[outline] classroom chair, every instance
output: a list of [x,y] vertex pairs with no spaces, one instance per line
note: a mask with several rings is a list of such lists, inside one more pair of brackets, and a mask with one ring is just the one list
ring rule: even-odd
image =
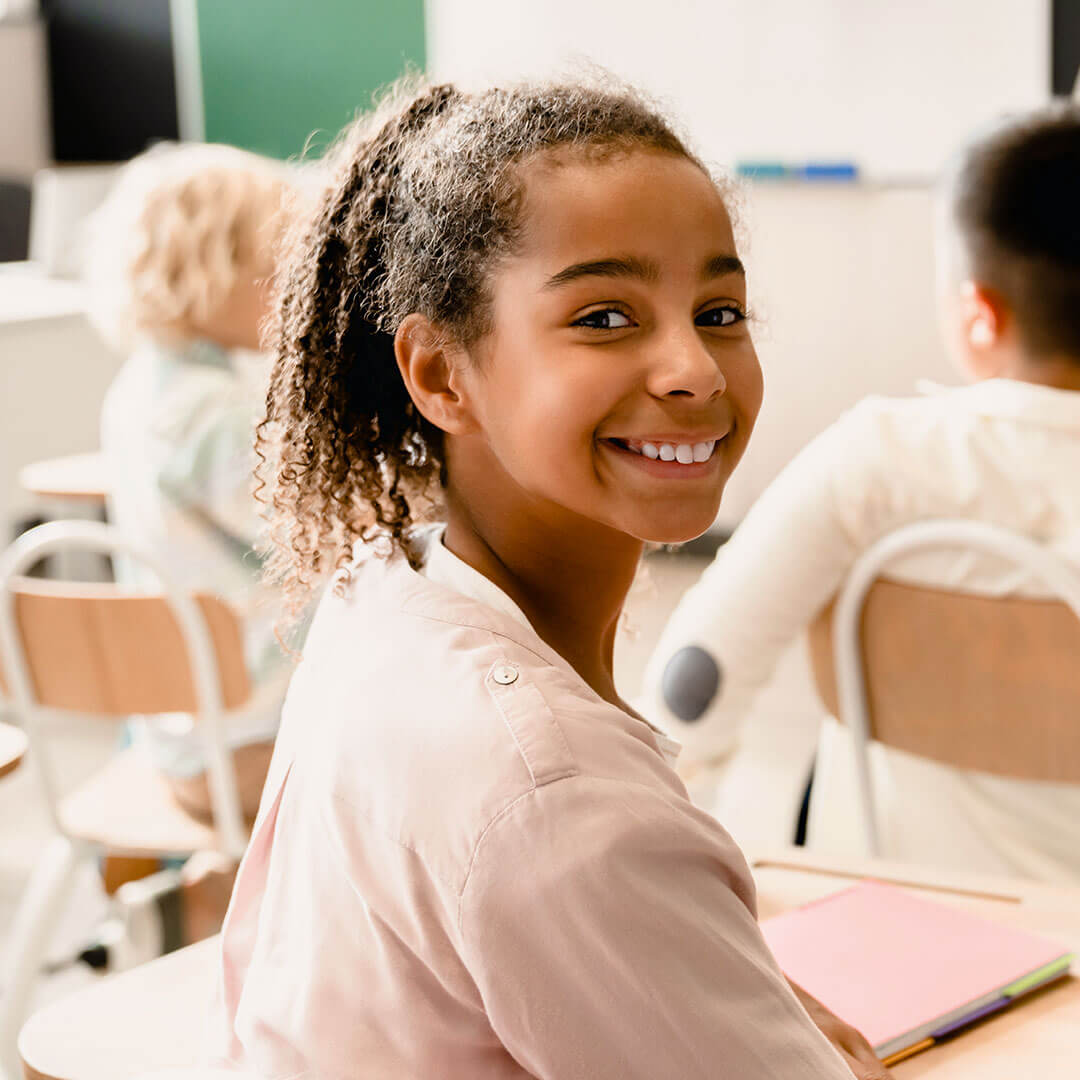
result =
[[[964,520],[932,520],[906,526],[886,535],[860,556],[834,601],[811,626],[809,642],[814,679],[823,702],[852,732],[868,854],[881,855],[879,825],[869,757],[870,740],[955,767],[1018,779],[1080,783],[1080,615],[1080,574],[1043,545],[1003,528]],[[1046,587],[1051,598],[988,597],[897,583],[883,577],[889,566],[907,555],[942,548],[960,548],[993,556],[1025,569]]]
[[[157,858],[189,855],[200,850],[218,850],[238,860],[248,840],[231,759],[222,734],[228,712],[263,705],[252,699],[238,618],[219,598],[182,591],[170,584],[166,569],[110,526],[97,522],[59,521],[42,525],[20,536],[0,558],[0,686],[24,728],[56,832],[33,873],[12,926],[6,929],[10,949],[0,986],[0,1080],[13,1080],[18,1075],[17,1036],[48,942],[82,862],[109,854]],[[49,759],[48,716],[55,711],[109,717],[176,712],[193,713],[205,741],[214,825],[194,820],[172,799],[164,781],[136,749],[120,750],[100,772],[62,798]],[[30,579],[21,575],[40,558],[72,548],[106,555],[121,554],[149,566],[159,580],[159,594],[136,594],[118,585]]]

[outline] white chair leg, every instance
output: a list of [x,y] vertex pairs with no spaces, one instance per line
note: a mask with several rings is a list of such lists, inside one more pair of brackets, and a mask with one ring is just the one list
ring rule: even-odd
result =
[[90,849],[63,836],[56,836],[48,845],[20,901],[18,911],[9,930],[8,950],[0,983],[0,1080],[20,1080],[22,1070],[17,1045],[19,1032],[29,1006],[32,989],[44,960],[51,938],[72,888],[76,871],[82,859],[91,854]]

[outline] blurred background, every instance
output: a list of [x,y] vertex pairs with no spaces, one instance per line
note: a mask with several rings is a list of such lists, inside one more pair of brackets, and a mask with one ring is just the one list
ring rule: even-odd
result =
[[[794,454],[852,404],[869,394],[910,394],[919,379],[956,383],[936,327],[932,241],[935,179],[958,143],[995,116],[1072,95],[1080,58],[1080,0],[597,0],[205,0],[0,0],[0,530],[4,543],[43,517],[97,513],[85,503],[27,479],[29,466],[98,449],[102,400],[125,358],[101,339],[87,320],[81,230],[125,161],[161,140],[223,142],[286,161],[317,157],[378,88],[410,68],[466,85],[601,66],[655,94],[679,120],[702,157],[742,178],[740,219],[767,393],[749,453],[729,486],[711,546],[650,562],[650,581],[635,596],[618,655],[624,696],[634,697],[640,672],[666,615],[714,548]],[[820,718],[801,651],[793,651],[762,698],[723,796],[723,818],[739,841],[755,848],[788,841]],[[0,785],[0,929],[9,914],[50,828],[25,769]],[[64,783],[73,783],[111,753],[111,739],[72,725],[57,764]],[[83,942],[102,905],[88,882],[56,954]]]
[[[8,531],[30,508],[14,479],[24,463],[97,445],[94,408],[120,360],[103,349],[79,316],[78,226],[108,188],[112,167],[161,138],[225,142],[285,159],[317,154],[376,89],[409,66],[464,83],[557,72],[596,63],[644,87],[671,108],[708,161],[759,175],[744,190],[751,287],[769,390],[753,448],[729,488],[719,526],[730,529],[791,455],[850,404],[870,392],[904,392],[920,377],[953,382],[936,333],[932,300],[931,211],[933,177],[960,140],[991,117],[1071,93],[1080,54],[1080,6],[1073,0],[919,0],[901,5],[860,0],[673,0],[660,11],[648,2],[483,0],[319,0],[300,7],[283,0],[41,0],[0,0],[0,260],[4,260],[0,313],[4,413],[0,421],[0,521]],[[38,414],[31,405],[61,371],[70,391]],[[787,173],[809,165],[829,166],[818,179],[763,178],[781,165]]]
[[[1080,47],[1080,6],[1073,0],[920,0],[900,5],[866,0],[672,0],[660,9],[642,0],[530,3],[520,0],[318,0],[300,7],[283,0],[9,0],[0,3],[0,260],[5,260],[0,297],[3,415],[0,419],[0,521],[8,532],[31,508],[14,479],[24,463],[97,445],[94,405],[120,361],[101,347],[79,315],[78,225],[108,188],[111,167],[161,139],[217,140],[286,159],[317,153],[378,87],[411,65],[437,78],[469,82],[572,70],[594,62],[642,86],[669,106],[709,162],[766,176],[777,167],[838,166],[816,179],[759,179],[748,182],[743,216],[768,394],[753,447],[729,489],[719,526],[730,528],[791,455],[846,407],[869,392],[904,392],[920,377],[953,381],[937,338],[932,301],[931,209],[934,175],[961,138],[1002,111],[1031,107],[1072,90]],[[32,405],[60,372],[70,390],[38,413]]]

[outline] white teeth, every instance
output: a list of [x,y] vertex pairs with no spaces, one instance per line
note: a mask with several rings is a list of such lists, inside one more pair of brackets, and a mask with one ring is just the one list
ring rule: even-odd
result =
[[682,464],[702,463],[709,460],[713,453],[717,440],[703,441],[695,444],[685,443],[674,444],[670,443],[638,442],[637,440],[625,439],[620,442],[625,449],[643,456],[651,460],[660,460],[666,462],[676,461]]

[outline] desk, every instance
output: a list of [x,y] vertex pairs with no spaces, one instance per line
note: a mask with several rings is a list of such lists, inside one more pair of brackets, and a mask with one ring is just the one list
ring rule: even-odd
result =
[[103,507],[111,488],[111,476],[105,455],[99,452],[63,456],[33,463],[25,466],[18,473],[18,483],[22,489],[41,498],[63,502],[74,502]]
[[[45,504],[42,516],[51,519],[88,518],[102,520],[106,518],[106,501],[111,488],[111,475],[105,455],[99,452],[61,456],[25,465],[18,473],[18,486]],[[64,551],[56,555],[55,570],[62,579],[88,581],[111,580],[112,574],[109,563],[100,556],[80,551]]]
[[[821,898],[868,876],[910,888],[937,902],[954,905],[1002,923],[1044,935],[1080,951],[1080,891],[1016,880],[925,869],[885,861],[832,859],[796,849],[777,856],[751,860],[758,891],[759,914],[762,919]],[[948,1042],[894,1065],[891,1071],[898,1080],[1020,1080],[1066,1075],[1066,1066],[1076,1061],[1080,1044],[1080,980],[1073,974]]]
[[[50,1005],[33,1016],[24,1027],[18,1043],[28,1080],[127,1080],[149,1070],[195,1065],[203,1039],[208,1004],[214,983],[219,943],[215,938],[101,982]],[[882,862],[826,860],[795,851],[753,861],[762,918],[844,888],[860,877],[873,876],[928,891],[936,900],[960,905],[1004,922],[1041,932],[1080,947],[1080,890],[1059,889],[1027,883],[924,871]],[[1066,1076],[1064,1065],[1074,1061],[1080,1040],[1080,979],[1070,977],[954,1040],[894,1066],[896,1080],[1023,1080]]]
[[35,1013],[23,1028],[18,1041],[26,1080],[126,1080],[154,1070],[197,1065],[205,1040],[208,1012],[214,994],[220,939],[214,937],[123,973],[103,978],[98,985],[73,993]]

